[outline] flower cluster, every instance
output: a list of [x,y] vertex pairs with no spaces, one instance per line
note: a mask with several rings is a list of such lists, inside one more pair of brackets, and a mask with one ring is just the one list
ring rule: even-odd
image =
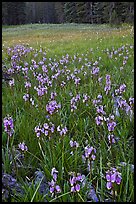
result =
[[91,102],[93,102],[93,106],[94,104],[96,108],[97,104],[100,104],[102,101],[102,95],[99,94],[97,97],[97,99],[95,99]]
[[106,113],[104,110],[104,106],[99,104],[102,102],[102,95],[98,95],[97,98],[98,99],[93,100],[93,104],[95,105],[96,111],[99,115],[95,117],[96,124],[99,125],[103,125],[103,122],[105,118],[104,116]]
[[70,181],[69,179],[71,187],[71,192],[79,192],[80,190],[80,184],[83,180],[82,175],[79,173],[78,172],[76,176],[75,173],[71,173],[74,175],[70,176]]
[[86,160],[87,159],[91,160],[95,160],[96,156],[96,149],[95,148],[91,146],[90,148],[90,146],[86,146],[85,149],[84,155],[82,155],[82,158]]
[[27,90],[31,87],[31,83],[28,81],[25,82],[25,87]]
[[62,87],[64,87],[66,84],[65,80],[64,82],[63,80],[60,85]]
[[64,135],[66,135],[67,131],[68,131],[66,125],[64,128],[63,125],[59,125],[57,128],[57,130],[61,136]]
[[4,130],[8,135],[9,136],[11,137],[13,135],[14,131],[14,126],[12,117],[8,116],[4,118]]
[[107,123],[108,129],[108,131],[111,131],[109,132],[114,131],[114,129],[116,126],[116,122],[114,121],[110,121]]
[[126,86],[127,85],[124,84],[120,85],[121,86],[117,89],[115,89],[115,93],[116,95],[121,94],[124,92],[125,92],[126,88]]
[[97,113],[104,115],[107,113],[104,111],[104,107],[102,105],[98,105],[100,106],[97,106]]
[[61,104],[56,104],[58,103],[54,100],[50,101],[46,106],[46,109],[49,114],[51,115],[56,112],[58,112],[58,109],[61,108]]
[[55,92],[51,92],[51,97],[50,95],[51,100],[54,100],[57,95],[57,93]]
[[129,99],[129,103],[131,107],[134,105],[134,98],[130,97]]
[[72,152],[71,150],[70,154],[73,155],[73,153],[74,150],[75,150],[79,147],[79,143],[75,142],[77,141],[70,140],[69,145],[70,143],[70,147],[72,147],[72,149],[73,150]]
[[95,148],[91,146],[91,147],[87,145],[85,148],[84,154],[82,156],[82,162],[87,165],[87,171],[90,171],[93,166],[94,161],[96,158],[96,149]]
[[114,115],[111,115],[106,119],[107,123],[108,131],[111,132],[113,132],[115,127],[116,127],[116,122],[114,120]]
[[[38,50],[31,54],[33,57],[29,63],[24,62],[24,56],[28,53],[25,48],[19,46],[14,49],[8,50],[11,55],[11,67],[8,71],[12,73],[17,70],[22,71],[25,80],[24,84],[25,92],[22,100],[32,102],[34,106],[34,102],[30,95],[34,94],[33,98],[38,101],[39,109],[35,111],[38,113],[43,107],[44,102],[46,102],[45,106],[47,115],[46,118],[47,122],[37,125],[34,130],[37,137],[45,136],[50,139],[53,133],[59,135],[59,139],[62,140],[67,134],[68,130],[66,126],[61,125],[60,121],[65,121],[65,118],[60,118],[61,116],[57,118],[53,115],[60,110],[61,106],[56,99],[59,98],[63,99],[62,103],[63,107],[62,111],[69,110],[67,106],[68,104],[71,111],[69,119],[71,124],[73,118],[74,120],[82,114],[81,120],[77,122],[77,126],[82,125],[88,126],[88,120],[83,121],[84,117],[83,113],[87,114],[86,109],[84,112],[84,107],[90,99],[90,96],[97,94],[97,91],[91,94],[91,88],[98,84],[99,86],[99,94],[93,101],[93,103],[96,114],[94,118],[97,126],[105,124],[108,132],[108,141],[110,145],[115,144],[116,140],[115,135],[116,121],[113,115],[106,115],[112,108],[111,97],[102,98],[108,95],[111,89],[111,76],[107,74],[106,77],[106,83],[102,86],[101,86],[105,76],[99,75],[99,69],[98,64],[101,57],[99,57],[99,60],[94,62],[90,62],[90,56],[86,54],[82,54],[82,58],[77,55],[70,58],[68,54],[60,59],[51,58],[47,59],[41,55],[45,55],[41,47],[38,54]],[[127,114],[131,114],[134,103],[134,98],[129,98],[129,102],[122,98],[123,93],[126,91],[126,86],[123,82],[118,88],[114,90],[116,100],[112,101],[116,103],[116,116],[121,114],[121,110],[125,110]],[[90,165],[90,170],[94,169],[92,163],[95,163],[96,157],[96,149],[85,142],[85,148],[82,156],[84,163]],[[107,189],[113,189],[115,184],[119,185],[121,182],[121,175],[114,167],[112,169],[106,172]],[[80,191],[83,177],[80,173],[72,173],[69,178],[69,183],[72,194]],[[51,172],[52,177],[49,183],[49,190],[52,195],[53,196],[61,192],[61,189],[59,185],[58,172],[54,167]],[[117,50],[107,51],[110,58],[114,58],[116,61],[118,53],[123,60],[123,65],[121,64],[118,69],[123,70],[124,67],[120,67],[125,65],[129,56],[121,57],[123,54],[122,52],[126,50],[125,46]],[[4,122],[5,133],[12,137],[14,130],[12,117],[7,117]],[[73,139],[68,139],[69,145],[68,155],[70,151],[78,153],[79,148],[79,143]],[[24,152],[28,150],[28,147],[23,142],[17,145],[19,149]],[[76,131],[76,126],[70,125],[71,129],[71,135]],[[49,121],[53,121],[56,119],[56,126]],[[78,89],[78,85],[79,87],[82,81],[83,86]],[[23,62],[19,61],[23,55]],[[31,88],[31,93],[27,92]],[[105,131],[105,127],[100,130]],[[76,110],[77,114],[72,113]],[[22,63],[25,67],[21,67]],[[112,88],[116,85],[116,81]],[[83,92],[87,90],[87,94]],[[80,106],[82,110],[78,110]],[[90,172],[90,180],[91,178],[91,171]],[[92,76],[90,78],[90,71]],[[25,106],[28,104],[26,101]],[[58,141],[55,142],[56,146]],[[82,62],[79,65],[78,62]],[[91,80],[95,78],[97,80]],[[94,139],[94,145],[96,142]],[[72,114],[77,117],[72,116]],[[13,83],[9,82],[13,85]]]
[[113,144],[116,143],[115,136],[113,134],[109,134],[108,137],[109,144]]
[[[23,98],[25,102],[27,101],[32,102],[30,103],[34,106],[35,103],[33,99],[32,100],[32,96],[30,99],[30,95],[27,93],[25,94],[24,94]],[[35,105],[35,107],[36,107],[36,106]]]
[[75,85],[78,86],[80,83],[81,79],[79,77],[75,77],[74,80]]
[[106,173],[106,178],[107,182],[106,186],[109,191],[112,187],[113,189],[113,184],[116,183],[114,184],[120,185],[122,179],[121,175],[122,174],[118,172],[116,168],[111,168],[111,170],[108,170]]
[[15,85],[15,81],[14,78],[11,80],[9,80],[9,86],[14,86]]
[[103,77],[99,77],[98,80],[100,86],[103,79]]
[[117,97],[113,96],[113,98],[115,102],[116,108],[119,108],[125,111],[127,115],[129,115],[131,121],[133,114],[133,110],[134,98],[131,98],[130,96],[128,104],[127,101],[125,99],[124,100],[122,96],[115,96]]
[[35,130],[37,137],[40,137],[42,133],[43,134],[46,136],[50,137],[51,133],[53,133],[55,131],[55,127],[53,123],[50,122],[49,124],[47,123],[42,124],[44,125],[39,124],[39,125],[35,127]]
[[104,91],[106,92],[106,96],[107,95],[111,88],[111,84],[110,75],[106,75],[106,85],[104,89]]
[[70,104],[71,102],[71,112],[73,112],[76,108],[77,110],[77,103],[80,99],[80,94],[77,94],[76,97],[74,97],[72,98]]
[[93,76],[94,75],[98,75],[99,71],[99,67],[93,67],[91,72]]
[[86,94],[83,94],[83,103],[86,103],[90,98],[91,97]]
[[103,119],[104,121],[103,116],[96,116],[95,119],[97,125],[103,125]]
[[37,88],[35,85],[34,89],[37,91],[38,96],[40,96],[40,97],[44,95],[45,94],[47,94],[47,87],[45,86],[39,85]]
[[70,140],[70,146],[74,148],[75,148],[79,147],[79,143],[75,142],[77,141]]
[[24,95],[23,98],[25,101],[25,102],[29,100],[29,96],[30,97],[28,93]]
[[20,44],[16,45],[16,46],[12,48],[8,48],[8,53],[7,51],[8,55],[12,55],[11,59],[14,60],[12,59],[19,61],[21,56],[23,56],[30,52],[32,49],[29,48],[29,49],[22,45],[18,45]]
[[[126,46],[122,45],[124,46],[120,47],[116,50],[115,51],[114,46],[111,52],[110,53],[108,47],[107,50],[106,49],[109,58],[113,58],[115,55],[115,58],[113,59],[117,60],[117,54],[120,58],[122,55],[123,57],[122,66],[123,69],[124,64],[125,66],[129,58],[128,56],[123,56],[123,53],[124,52],[125,54],[125,51],[128,55],[128,49],[126,49]],[[134,47],[130,45],[130,49],[131,49]]]
[[25,144],[24,142],[18,144],[19,149],[21,149],[23,151],[27,151],[28,149],[28,148]]
[[49,186],[50,192],[52,195],[53,197],[56,193],[57,194],[61,192],[60,186],[56,184],[58,175],[58,171],[54,168],[52,168],[51,174],[53,178],[51,181],[52,182],[48,182]]

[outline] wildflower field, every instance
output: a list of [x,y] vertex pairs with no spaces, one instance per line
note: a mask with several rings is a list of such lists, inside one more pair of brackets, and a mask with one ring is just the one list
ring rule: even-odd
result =
[[127,25],[117,28],[106,25],[72,24],[31,24],[33,25],[10,26],[3,26],[2,31],[2,145],[2,200],[6,202],[84,202],[88,201],[93,202],[130,202],[134,201],[134,34],[131,26]]

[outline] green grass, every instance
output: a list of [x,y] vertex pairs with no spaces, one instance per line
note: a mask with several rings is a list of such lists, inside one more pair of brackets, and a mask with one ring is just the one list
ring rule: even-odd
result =
[[[134,97],[134,91],[133,87],[134,83],[134,54],[133,49],[134,41],[131,26],[125,25],[117,29],[108,25],[68,24],[30,24],[32,25],[10,26],[3,26],[2,31],[2,59],[8,70],[12,66],[13,60],[11,59],[13,52],[9,55],[7,51],[9,47],[13,48],[17,45],[23,45],[27,48],[33,47],[33,50],[25,56],[21,56],[19,61],[16,64],[24,68],[27,61],[28,65],[28,73],[29,79],[26,80],[22,71],[14,75],[15,85],[11,88],[7,82],[3,81],[2,86],[2,120],[9,114],[14,119],[14,134],[10,139],[7,147],[8,137],[3,128],[2,135],[2,153],[3,171],[10,174],[13,170],[12,161],[10,162],[9,151],[13,157],[17,148],[19,143],[24,141],[28,147],[28,151],[24,153],[24,159],[20,168],[17,165],[18,158],[14,157],[14,162],[16,165],[14,172],[16,178],[21,184],[25,192],[24,196],[15,193],[11,195],[11,201],[24,202],[28,201],[33,202],[43,201],[45,199],[51,202],[55,201],[63,202],[67,201],[72,202],[87,201],[87,184],[80,189],[79,193],[70,193],[71,187],[69,181],[70,177],[69,173],[72,172],[84,174],[88,183],[91,183],[95,190],[99,201],[105,201],[105,199],[114,199],[118,202],[130,202],[134,201],[134,184],[133,173],[130,169],[130,165],[134,163],[133,143],[134,133],[134,116],[130,121],[130,116],[123,110],[119,107],[120,117],[114,114],[114,103],[112,99],[112,93],[122,84],[126,84],[126,90],[122,95],[123,99],[129,104],[129,97]],[[50,197],[50,192],[46,195],[42,196],[38,191],[40,185],[33,185],[34,177],[34,172],[38,169],[42,170],[46,176],[47,182],[52,180],[51,171],[54,166],[58,170],[58,175],[57,184],[61,187],[61,192],[55,197]],[[95,118],[98,114],[92,102],[99,94],[103,95],[102,104],[107,117],[111,114],[115,115],[114,120],[117,124],[113,133],[118,139],[116,143],[110,146],[108,142],[108,131],[106,121],[102,126],[98,126],[95,121]],[[50,82],[52,79],[52,86],[45,82],[48,92],[41,97],[39,97],[34,87],[38,86],[38,82],[34,76],[33,71],[30,67],[33,67],[32,60],[35,60],[37,65],[44,57],[46,57],[45,64],[48,70],[48,75]],[[106,188],[106,171],[112,167],[117,167],[122,176],[121,184],[117,186],[117,196],[115,199]],[[87,165],[83,163],[82,157],[87,141],[89,146],[96,148],[96,158],[90,171],[87,170]],[[46,117],[47,113],[46,106],[53,91],[57,93],[55,100],[62,105],[58,112],[52,114],[48,120]],[[54,124],[55,130],[52,134],[50,131],[50,137],[43,135],[38,139],[34,130],[38,124],[50,123]],[[24,85],[24,81],[31,81],[31,87],[28,92],[35,102],[33,107],[30,101],[24,102],[23,97],[27,91]],[[107,96],[104,91],[106,74],[111,75],[111,89]],[[71,112],[70,101],[80,92],[80,100],[76,103],[77,109]],[[70,74],[74,74],[81,79],[80,84],[76,86],[73,79],[67,80],[67,78]],[[61,124],[69,130],[64,136],[60,136],[57,127]],[[69,143],[72,138],[79,143],[79,147],[73,150]],[[93,76],[91,72],[93,66],[99,67],[99,71],[98,76]],[[86,106],[83,102],[83,94],[87,94],[90,97]],[[26,183],[26,176],[32,179],[32,188]],[[43,74],[42,67],[40,64],[34,72]],[[62,71],[57,79],[53,79],[58,70]],[[126,167],[120,167],[120,162],[126,162]],[[61,60],[65,58],[68,54],[67,62],[62,63]],[[129,57],[123,66],[123,61],[125,56]],[[99,76],[103,78],[101,84],[98,83]],[[60,86],[63,80],[67,84],[63,87]],[[112,52],[122,49],[115,54]],[[97,61],[99,65],[93,65]],[[54,62],[59,63],[56,67]],[[113,53],[112,58],[108,56]],[[90,68],[86,65],[90,63]],[[50,70],[53,65],[54,69]],[[43,52],[39,52],[41,48]],[[119,67],[123,67],[122,71]],[[38,105],[37,109],[34,105]],[[73,156],[70,152],[73,151]],[[36,53],[38,54],[35,58]]]

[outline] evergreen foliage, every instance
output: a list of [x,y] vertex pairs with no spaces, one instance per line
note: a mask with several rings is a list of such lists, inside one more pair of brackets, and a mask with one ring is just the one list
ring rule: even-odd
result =
[[64,22],[73,23],[88,23],[95,24],[108,23],[118,25],[125,22],[126,23],[133,23],[134,19],[134,2],[120,2],[116,1],[118,2],[2,2],[2,24],[5,25],[30,24],[28,23],[66,23]]

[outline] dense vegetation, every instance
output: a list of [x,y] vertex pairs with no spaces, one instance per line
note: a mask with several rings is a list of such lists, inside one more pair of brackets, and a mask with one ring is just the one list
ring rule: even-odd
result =
[[116,1],[118,2],[2,2],[2,24],[5,25],[15,25],[19,24],[38,23],[63,23],[68,22],[73,23],[86,23],[97,24],[106,23],[115,24],[117,25],[123,23],[131,23],[132,25],[134,18],[134,2],[122,2]]
[[134,68],[134,45],[133,38],[134,34],[131,26],[123,26],[119,29],[105,25],[74,24],[60,25],[45,25],[36,24],[32,25],[2,27],[2,67],[3,71],[2,96],[2,200],[8,202],[38,202],[43,201],[68,202],[103,201],[130,202],[134,201],[134,117],[133,113],[134,109],[133,76]]

